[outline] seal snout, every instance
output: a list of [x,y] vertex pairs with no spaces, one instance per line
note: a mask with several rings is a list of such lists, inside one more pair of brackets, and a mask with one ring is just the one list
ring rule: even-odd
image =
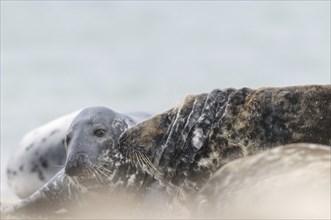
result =
[[87,170],[90,164],[90,162],[86,154],[78,154],[76,155],[67,161],[65,168],[65,173],[70,176],[79,176],[87,172],[84,171]]

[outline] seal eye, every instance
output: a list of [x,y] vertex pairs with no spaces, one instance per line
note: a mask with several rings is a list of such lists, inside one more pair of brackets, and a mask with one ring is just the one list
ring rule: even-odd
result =
[[103,137],[105,135],[106,131],[102,129],[98,129],[94,131],[94,134],[98,137]]
[[70,135],[66,135],[65,139],[63,141],[64,146],[67,152],[68,149],[68,146],[71,139],[69,136]]
[[66,134],[65,140],[65,144],[67,144],[68,145],[71,139],[68,134],[67,136]]

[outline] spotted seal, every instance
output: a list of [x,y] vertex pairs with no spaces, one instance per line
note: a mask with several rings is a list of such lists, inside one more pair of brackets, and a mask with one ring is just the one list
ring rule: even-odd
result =
[[[72,129],[68,137],[68,154],[65,168],[36,193],[16,205],[10,206],[2,206],[2,212],[9,213],[26,213],[36,211],[40,214],[42,210],[48,212],[64,208],[69,209],[69,204],[79,205],[87,194],[101,193],[100,200],[105,198],[114,199],[114,194],[131,193],[144,197],[150,186],[156,183],[168,194],[182,201],[188,198],[202,187],[217,169],[232,160],[257,153],[286,143],[303,142],[311,142],[330,145],[331,139],[328,130],[331,124],[331,86],[303,86],[301,87],[267,88],[256,90],[246,88],[236,89],[215,90],[210,93],[188,96],[184,101],[168,111],[154,116],[126,130],[121,136],[118,143],[112,142],[112,146],[99,151],[99,147],[91,152],[99,152],[98,157],[93,159],[86,158],[90,153],[83,153],[92,146],[87,147],[79,139],[84,139],[80,127],[87,126],[90,120],[87,112],[79,113],[85,116],[80,119],[81,126],[75,126],[76,122],[71,125]],[[98,141],[96,146],[102,146],[105,136],[98,138],[94,132]],[[130,127],[124,123],[123,127]]]
[[219,169],[194,197],[192,209],[192,217],[202,219],[208,218],[219,219],[240,219],[244,218],[255,219],[282,219],[286,218],[297,219],[301,218],[318,219],[330,219],[330,214],[331,200],[330,196],[331,174],[331,146],[327,146],[303,143],[298,143],[278,147],[261,153],[232,161]]
[[[65,165],[50,181],[31,196],[24,200],[19,205],[12,207],[14,211],[19,206],[28,213],[33,211],[35,202],[39,204],[38,199],[43,200],[43,205],[51,203],[47,203],[56,200],[52,205],[56,211],[57,203],[62,204],[62,201],[70,201],[65,199],[68,197],[72,198],[75,192],[88,191],[87,188],[94,184],[99,185],[100,188],[107,184],[110,173],[108,172],[111,166],[113,171],[118,165],[115,158],[121,158],[120,154],[116,151],[117,139],[124,130],[149,116],[147,113],[141,113],[137,112],[125,114],[121,114],[104,107],[91,107],[83,110],[75,117],[64,137],[65,154],[64,157]],[[119,174],[112,172],[112,178],[118,178]],[[29,181],[29,177],[26,177],[25,184]],[[63,118],[56,122],[64,121]],[[64,197],[62,193],[68,193]],[[56,154],[57,158],[61,156]],[[57,190],[61,190],[60,194]],[[65,118],[68,119],[67,115]]]
[[[164,113],[155,116],[125,131],[120,138],[120,148],[123,154],[134,157],[143,164],[148,172],[160,181],[162,185],[166,186],[168,192],[173,195],[181,201],[186,201],[195,193],[209,180],[213,173],[225,164],[233,160],[260,152],[280,145],[301,142],[331,145],[331,85],[309,85],[307,86],[300,86],[277,88],[263,88],[256,90],[245,88],[236,90],[231,88],[223,90],[216,89],[209,93],[189,96],[181,103]],[[149,159],[153,163],[145,163],[142,157]]]
[[[32,194],[45,184],[57,173],[63,168],[66,160],[65,141],[65,137],[70,125],[81,110],[74,111],[76,112],[65,115],[39,127],[24,135],[17,148],[9,160],[7,167],[7,174],[8,184],[15,194],[21,198],[25,198]],[[124,115],[131,119],[131,126],[149,117],[150,114],[142,112],[129,112]],[[25,183],[29,181],[29,185]]]
[[[67,131],[74,118],[77,116],[80,111],[79,110],[72,113],[65,115],[35,129],[25,135],[19,143],[17,147],[8,162],[6,171],[7,175],[8,184],[12,191],[20,198],[26,198],[42,186],[49,180],[64,166],[66,155],[64,144],[64,139]],[[29,181],[29,185],[25,183]]]

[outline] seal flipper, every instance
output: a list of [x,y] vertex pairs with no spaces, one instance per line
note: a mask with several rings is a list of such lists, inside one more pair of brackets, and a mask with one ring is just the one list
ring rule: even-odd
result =
[[1,214],[6,216],[19,215],[30,215],[37,216],[48,215],[54,213],[62,208],[67,204],[78,195],[79,189],[79,184],[70,184],[76,182],[73,178],[68,176],[64,174],[64,169],[62,169],[46,184],[33,194],[27,198],[13,205],[1,205]]

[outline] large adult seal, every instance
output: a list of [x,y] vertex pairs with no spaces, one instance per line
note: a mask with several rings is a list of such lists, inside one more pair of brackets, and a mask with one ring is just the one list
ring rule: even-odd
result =
[[[266,150],[286,143],[303,142],[310,142],[330,145],[331,141],[329,130],[331,123],[331,86],[313,86],[274,88],[269,88],[254,90],[246,88],[238,89],[215,90],[210,93],[191,96],[187,97],[183,102],[171,109],[142,122],[126,130],[121,136],[119,143],[112,141],[117,138],[108,141],[104,126],[107,120],[93,116],[89,117],[89,111],[82,111],[72,124],[67,137],[68,152],[65,168],[36,193],[14,206],[5,206],[1,209],[6,213],[27,213],[35,211],[40,214],[41,210],[49,212],[63,208],[68,209],[90,199],[90,194],[98,194],[96,201],[105,199],[116,200],[118,194],[135,194],[140,202],[150,190],[152,185],[159,184],[161,191],[166,188],[167,194],[174,198],[171,204],[175,204],[176,200],[185,201],[205,184],[215,171],[230,161]],[[122,120],[115,120],[124,131],[129,126],[123,118],[114,114]],[[90,132],[88,140],[84,129],[87,125]],[[96,126],[99,121],[103,126]],[[108,126],[113,127],[113,120]],[[130,212],[134,209],[127,209],[126,212]],[[93,121],[93,126],[88,125]]]
[[296,219],[330,219],[331,196],[331,147],[327,146],[312,144],[297,143],[278,147],[262,153],[239,159],[230,162],[217,171],[214,175],[195,196],[192,208],[192,217],[202,219],[283,219],[287,218]]
[[[331,145],[331,85],[311,86],[302,86],[278,88],[265,88],[254,90],[246,88],[240,89],[213,90],[212,93],[189,96],[181,103],[164,113],[155,116],[129,129],[123,133],[120,139],[121,151],[141,162],[149,173],[159,180],[162,185],[166,186],[168,192],[184,202],[202,187],[219,168],[232,160],[255,154],[280,145],[302,142]],[[148,158],[143,160],[138,158]]]

